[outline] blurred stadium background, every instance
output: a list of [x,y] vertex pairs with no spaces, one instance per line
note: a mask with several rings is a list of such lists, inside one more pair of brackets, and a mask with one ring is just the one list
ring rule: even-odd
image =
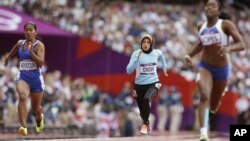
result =
[[[100,0],[0,0],[0,104],[0,136],[16,133],[18,123],[16,107],[17,101],[14,80],[18,70],[18,62],[17,57],[13,58],[6,69],[2,66],[6,54],[19,39],[23,39],[23,26],[25,22],[32,21],[38,25],[38,33],[46,47],[46,65],[42,68],[46,83],[46,88],[44,94],[43,106],[46,124],[45,134],[59,134],[67,136],[108,137],[133,136],[137,135],[137,129],[141,122],[135,102],[131,96],[134,76],[127,75],[125,69],[132,51],[140,48],[140,35],[145,32],[152,34],[155,40],[154,47],[163,50],[168,65],[169,77],[165,79],[160,71],[160,76],[163,86],[159,94],[152,102],[151,123],[155,132],[166,132],[173,133],[185,131],[198,132],[199,128],[197,120],[197,106],[199,102],[199,95],[195,84],[196,70],[187,69],[182,61],[183,57],[197,40],[197,24],[205,20],[203,9],[204,4],[202,0]],[[250,124],[250,110],[249,106],[250,92],[250,52],[249,48],[250,40],[250,0],[223,0],[223,11],[229,14],[243,36],[248,47],[246,51],[239,53],[235,53],[230,56],[231,64],[231,76],[226,95],[222,99],[222,104],[218,114],[211,124],[210,130],[221,133],[228,133],[230,124]],[[33,115],[29,111],[28,122],[31,129],[35,123]],[[194,60],[199,61],[199,55]],[[32,133],[33,129],[28,131]]]

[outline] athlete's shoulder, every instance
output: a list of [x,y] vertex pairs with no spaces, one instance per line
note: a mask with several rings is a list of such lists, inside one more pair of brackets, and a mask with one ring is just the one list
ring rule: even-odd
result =
[[229,33],[227,32],[234,29],[236,29],[236,27],[234,23],[232,21],[228,20],[222,20],[222,28],[224,32],[225,30],[225,33]]
[[141,51],[141,49],[138,49],[134,51],[132,55],[136,55],[140,53]]
[[134,51],[134,53],[138,53],[142,50],[140,49],[138,49]]
[[40,46],[45,47],[43,42],[42,42],[39,40],[37,40],[37,45]]
[[16,42],[19,44],[24,44],[26,40],[24,39],[20,39]]
[[24,44],[25,40],[24,39],[20,39],[16,42],[16,46],[19,47],[23,44]]
[[163,53],[162,50],[158,49],[153,49],[154,52],[159,55]]
[[197,28],[198,32],[203,29],[201,28],[204,28],[206,23],[207,22],[204,22],[199,24],[198,23]]
[[204,27],[206,26],[207,22],[206,20],[201,20],[203,21],[198,22],[196,27],[197,27],[198,32],[199,31]]
[[222,22],[223,27],[225,27],[229,26],[229,27],[235,24],[231,21],[229,20],[221,20]]
[[163,52],[159,49],[153,49],[153,51],[158,52]]
[[25,39],[20,39],[16,42],[21,43],[25,41]]

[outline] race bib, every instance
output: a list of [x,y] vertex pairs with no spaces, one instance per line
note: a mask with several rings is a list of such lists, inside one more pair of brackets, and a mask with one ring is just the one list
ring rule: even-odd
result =
[[209,34],[201,35],[200,38],[203,45],[206,46],[216,44],[221,43],[221,37],[219,33],[215,33],[217,34]]
[[141,64],[139,70],[140,70],[140,74],[148,75],[149,74],[155,74],[156,72],[156,67],[157,69],[156,64],[157,63],[152,63],[150,64]]
[[22,60],[24,61],[20,61],[20,67],[19,65],[20,70],[32,70],[37,69],[37,66],[35,62],[34,61],[26,60]]

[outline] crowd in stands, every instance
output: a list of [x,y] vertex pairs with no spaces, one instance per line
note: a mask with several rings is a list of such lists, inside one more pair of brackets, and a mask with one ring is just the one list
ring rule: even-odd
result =
[[[182,59],[184,54],[191,49],[193,44],[197,41],[197,25],[201,23],[206,19],[203,11],[204,3],[199,3],[193,8],[195,6],[171,5],[156,3],[147,4],[139,2],[131,3],[124,1],[115,1],[85,0],[77,0],[73,1],[69,0],[14,0],[4,3],[7,5],[17,10],[31,15],[38,19],[40,19],[57,26],[63,29],[106,45],[115,51],[126,54],[129,56],[133,50],[140,48],[140,35],[145,32],[152,34],[155,40],[154,47],[161,49],[164,53],[168,64],[168,68],[187,77],[187,79],[194,79],[195,75],[189,71],[182,71],[186,69]],[[250,58],[250,50],[247,49],[245,52],[235,53],[230,56],[232,67],[231,68],[232,72],[229,89],[244,94],[249,93],[250,83],[250,65],[247,58]],[[250,45],[250,17],[248,12],[249,10],[236,9],[230,6],[230,3],[224,3],[223,11],[227,13],[231,13],[231,20],[236,24],[243,36],[247,45]]]
[[[193,44],[197,41],[197,25],[206,19],[203,10],[203,2],[194,6],[174,5],[169,5],[158,3],[147,4],[139,2],[132,3],[124,1],[78,0],[12,0],[1,3],[2,4],[33,16],[38,19],[42,20],[83,37],[90,38],[94,41],[101,43],[117,52],[131,55],[132,51],[140,48],[140,35],[145,32],[150,33],[154,38],[154,47],[163,50],[169,69],[184,76],[190,81],[195,79],[195,70],[188,70],[183,63],[183,56],[191,49]],[[108,127],[116,130],[122,125],[129,125],[124,123],[130,122],[130,120],[123,121],[121,117],[139,117],[138,112],[134,107],[134,100],[130,97],[126,97],[126,95],[131,93],[131,89],[129,84],[124,84],[125,89],[121,91],[120,96],[125,96],[123,99],[126,103],[119,102],[119,97],[115,98],[108,94],[102,93],[96,85],[87,83],[82,79],[71,80],[70,76],[65,76],[58,71],[48,72],[44,68],[44,72],[46,83],[46,87],[44,99],[44,106],[46,113],[46,122],[49,122],[55,126],[59,125],[76,126],[82,127],[87,126],[96,125],[94,119],[98,118],[103,122],[102,126],[95,128],[100,132],[99,136],[105,136]],[[250,97],[250,64],[248,60],[250,56],[249,46],[246,51],[239,53],[235,53],[230,56],[231,64],[231,76],[228,90]],[[9,101],[15,104],[16,96],[14,85],[14,77],[18,70],[17,65],[17,60],[15,57],[5,72],[1,68],[0,89],[0,106],[4,105],[8,115],[6,122],[18,121],[16,116],[12,110],[15,110],[15,105],[11,105]],[[229,13],[234,13],[231,20],[235,23],[243,36],[248,47],[250,43],[250,17],[246,10],[237,10],[225,3],[224,10]],[[117,107],[130,107],[124,112],[118,112]],[[127,132],[127,128],[123,128],[123,133]],[[31,118],[28,120],[32,123],[35,120]],[[196,62],[198,61],[198,57],[196,57]],[[1,59],[0,64],[3,64]]]
[[[88,83],[81,78],[72,80],[69,76],[62,75],[60,71],[56,70],[52,72],[48,72],[43,68],[43,74],[45,78],[45,88],[43,100],[43,109],[46,123],[46,127],[59,127],[85,129],[89,129],[86,132],[94,134],[93,131],[96,131],[97,137],[122,136],[131,136],[135,135],[141,121],[139,114],[139,111],[132,96],[132,88],[130,82],[126,82],[117,97],[115,97],[110,94],[102,92],[96,85]],[[8,68],[1,68],[0,76],[0,121],[4,121],[5,125],[14,125],[18,124],[17,109],[17,101],[18,95],[15,88],[15,81],[18,71],[18,62],[16,57],[9,62]],[[167,96],[167,99],[162,99],[155,102],[155,104],[162,103],[160,104],[168,103],[165,107],[165,112],[169,111],[169,113],[175,113],[176,109],[172,108],[174,110],[168,110],[169,105],[171,107],[181,106],[182,110],[181,97],[180,92],[175,87],[169,88],[166,86],[162,92],[164,96]],[[175,119],[170,129],[174,132],[180,130],[181,119],[181,112],[177,115],[180,119],[179,120],[173,117],[172,120]],[[28,123],[34,125],[35,121],[31,107],[30,102],[28,102]],[[152,128],[155,120],[155,115],[151,114],[150,119]],[[161,130],[166,130],[166,119],[161,126],[163,126]],[[0,64],[2,64],[5,56],[0,57]],[[163,112],[159,112],[160,115]]]

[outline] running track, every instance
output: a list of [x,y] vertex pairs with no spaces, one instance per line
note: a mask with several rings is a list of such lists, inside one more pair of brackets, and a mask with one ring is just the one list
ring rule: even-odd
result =
[[[34,134],[29,134],[28,136],[22,137],[17,134],[0,134],[0,141],[4,141],[21,140],[40,141],[199,141],[199,136],[197,132],[179,132],[175,134],[171,134],[167,132],[163,133],[157,133],[155,132],[148,136],[143,136],[139,135],[134,137],[123,137],[103,138],[92,138],[84,136],[65,136],[61,135],[43,134],[38,135]],[[208,141],[229,141],[229,137],[228,134],[224,133],[210,133],[210,140]]]

